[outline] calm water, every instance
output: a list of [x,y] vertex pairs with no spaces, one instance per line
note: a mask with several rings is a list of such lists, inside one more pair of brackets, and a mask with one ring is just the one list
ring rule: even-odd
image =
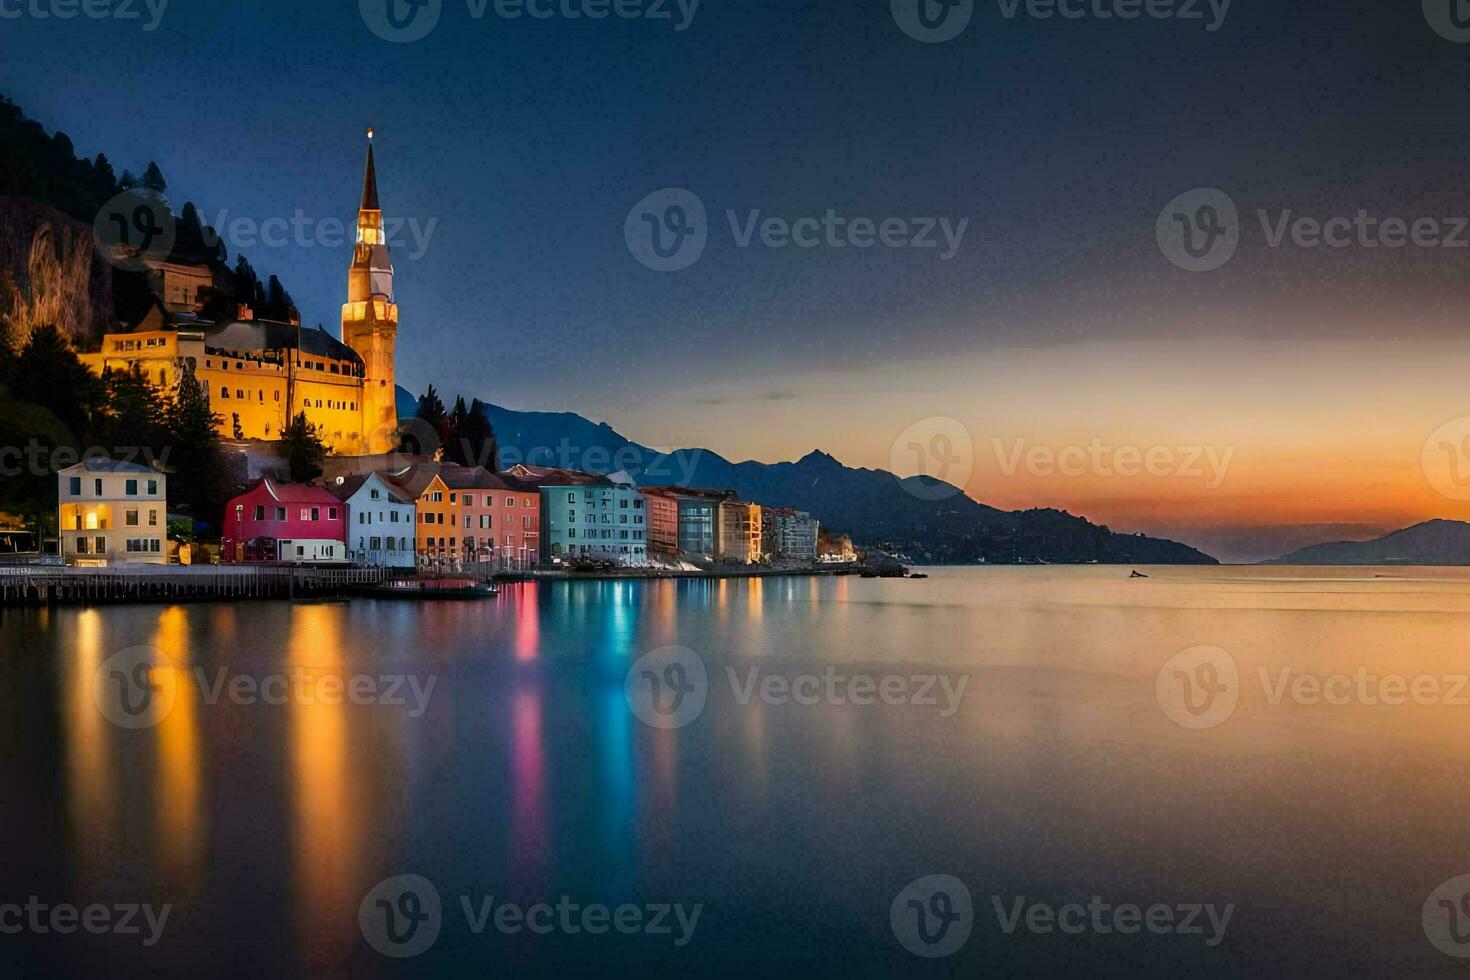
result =
[[[1114,568],[936,570],[931,581],[793,580],[521,585],[486,603],[153,606],[0,613],[0,749],[5,839],[0,902],[172,905],[156,946],[135,935],[0,935],[0,965],[114,975],[529,976],[1038,976],[1070,971],[1092,975],[1450,975],[1465,965],[1432,946],[1421,914],[1431,890],[1470,868],[1470,706],[1454,703],[1455,676],[1470,673],[1470,571],[1319,569],[1153,569],[1145,581]],[[672,934],[473,931],[460,900],[475,908],[506,903],[702,907],[685,945],[671,913]],[[994,909],[1090,901],[1234,910],[1221,937],[1201,914],[1202,934],[1005,931]],[[890,906],[912,881],[938,873],[964,881],[974,908],[968,941],[948,958],[922,959],[905,950],[890,923]],[[781,703],[730,684],[823,673],[830,666],[842,677],[938,678],[965,686],[956,709],[908,703]],[[364,937],[358,910],[379,881],[408,873],[428,879],[443,903],[437,940],[416,959],[387,959]],[[624,679],[639,656],[664,646],[688,647],[708,670],[703,709],[680,728],[652,728],[632,711]],[[154,682],[172,705],[155,725],[123,728],[101,709],[93,679],[115,653],[140,646],[160,651]],[[1437,678],[1440,703],[1323,703],[1272,688],[1287,667],[1296,675]],[[1203,645],[1220,649],[1237,675],[1238,705],[1180,714],[1168,685],[1218,683],[1195,659],[1165,670],[1176,653]],[[289,681],[280,704],[208,690],[220,677]],[[313,696],[362,675],[382,693],[399,678],[403,704]]]

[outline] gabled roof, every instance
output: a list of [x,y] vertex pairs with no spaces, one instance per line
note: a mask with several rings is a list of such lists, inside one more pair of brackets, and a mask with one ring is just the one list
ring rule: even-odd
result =
[[267,476],[262,478],[248,489],[242,496],[248,496],[262,490],[277,502],[287,504],[335,504],[339,501],[323,487],[311,484],[280,483]]
[[79,463],[67,469],[59,471],[64,474],[80,468],[89,473],[111,473],[159,475],[159,471],[151,467],[137,463],[115,460],[107,457],[97,456],[90,456],[85,458]]
[[738,495],[735,490],[723,490],[700,488],[688,488],[675,486],[643,487],[643,493],[668,497],[722,501],[735,499]]
[[346,502],[356,495],[370,482],[374,482],[383,488],[388,496],[388,502],[404,505],[411,505],[414,501],[406,492],[377,473],[343,475],[327,481],[325,489],[340,501]]
[[573,470],[518,464],[506,472],[507,476],[529,486],[542,487],[581,486],[612,486],[611,481],[599,475]]
[[299,350],[303,354],[362,364],[361,356],[350,347],[328,334],[321,326],[310,328],[272,321],[258,320],[221,323],[203,330],[206,346],[220,349],[238,351],[261,351],[291,349]]

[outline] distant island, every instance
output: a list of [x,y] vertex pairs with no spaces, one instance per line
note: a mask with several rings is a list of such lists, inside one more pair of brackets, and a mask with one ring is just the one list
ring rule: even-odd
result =
[[1470,565],[1470,523],[1438,519],[1424,522],[1369,541],[1324,543],[1300,549],[1262,563],[1288,565]]

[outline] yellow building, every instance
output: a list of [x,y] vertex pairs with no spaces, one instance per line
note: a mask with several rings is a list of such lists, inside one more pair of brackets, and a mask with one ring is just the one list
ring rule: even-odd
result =
[[186,312],[172,312],[160,305],[131,332],[105,335],[100,351],[81,357],[99,375],[104,369],[127,370],[136,364],[150,381],[170,390],[187,364],[207,389],[224,438],[277,440],[290,419],[302,411],[322,432],[333,453],[362,456],[392,451],[397,428],[394,356],[398,316],[393,290],[393,274],[379,206],[374,157],[370,144],[367,162],[340,340],[317,328],[251,319],[213,323]]

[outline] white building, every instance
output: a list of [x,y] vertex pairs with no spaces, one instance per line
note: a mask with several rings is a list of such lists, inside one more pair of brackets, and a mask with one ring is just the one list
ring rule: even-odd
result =
[[58,473],[58,525],[62,560],[73,565],[111,565],[135,563],[168,564],[167,525],[167,475],[142,464],[115,461],[102,457],[93,457]]
[[406,493],[389,484],[377,474],[337,477],[326,489],[345,504],[348,558],[357,564],[393,568],[414,568],[415,560],[417,507]]

